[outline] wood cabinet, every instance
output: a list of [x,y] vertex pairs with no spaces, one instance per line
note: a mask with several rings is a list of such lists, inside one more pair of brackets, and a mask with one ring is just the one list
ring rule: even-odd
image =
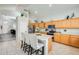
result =
[[79,36],[75,36],[71,35],[70,38],[71,36],[70,41],[70,45],[77,47],[79,47]]
[[62,43],[68,45],[75,46],[73,47],[78,47],[79,49],[79,35],[71,35],[58,33],[55,33],[54,36],[54,41],[57,42]]
[[35,23],[35,27],[39,27],[39,23]]
[[40,25],[37,23],[33,23],[32,26],[38,27]]
[[68,19],[65,19],[54,21],[50,24],[55,25],[56,28],[72,28],[70,29],[75,28],[79,28],[79,18],[72,18]]
[[66,19],[58,21],[57,25],[56,23],[56,28],[72,28],[70,29],[75,28],[79,28],[79,18],[69,18],[71,19]]
[[56,28],[79,28],[79,18],[71,18],[69,19],[65,19],[54,21],[42,23],[35,23],[33,24],[37,27],[43,27],[47,28],[49,24],[50,25],[55,25]]
[[35,26],[35,27],[39,27],[39,23],[32,23],[32,27]]
[[53,25],[53,23],[51,22],[45,22],[45,28],[48,28],[49,25]]
[[59,42],[61,42],[61,34],[59,33],[54,33],[54,41]]
[[70,28],[79,28],[79,18],[73,18],[71,19],[70,20]]
[[66,44],[69,44],[69,38],[70,36],[65,34],[55,33],[54,36],[54,41]]
[[57,28],[61,28],[65,25],[63,25],[63,21],[59,20],[61,21],[57,21],[55,24],[55,27]]
[[56,23],[56,28],[70,28],[70,21],[66,19],[62,20],[61,20]]
[[46,27],[45,26],[45,23],[39,23],[39,27],[42,28]]
[[68,44],[70,43],[70,35],[65,34],[61,34],[61,43]]

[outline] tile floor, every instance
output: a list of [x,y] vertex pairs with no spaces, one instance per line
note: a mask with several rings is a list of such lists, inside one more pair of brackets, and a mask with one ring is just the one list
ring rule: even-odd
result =
[[[5,35],[1,38],[0,39],[0,55],[27,55],[27,53],[25,53],[22,51],[23,50],[16,47],[16,42],[15,37],[9,36],[10,35]],[[59,43],[53,42],[53,46],[52,44],[53,48],[53,50],[50,54],[49,52],[49,55],[79,55],[79,48],[77,48],[65,45]]]
[[9,33],[5,34],[0,34],[0,42],[4,42],[8,41],[15,40],[15,36],[14,36]]
[[27,53],[24,53],[20,48],[19,50],[16,46],[16,41],[14,40],[10,41],[0,43],[0,55],[25,55]]
[[0,35],[0,55],[22,55],[27,54],[22,51],[22,50],[17,48],[16,45],[16,37],[11,35],[12,34],[2,34],[4,35]]
[[62,44],[54,42],[53,43],[53,51],[50,53],[53,55],[79,55],[79,48],[74,48],[76,47],[69,46]]

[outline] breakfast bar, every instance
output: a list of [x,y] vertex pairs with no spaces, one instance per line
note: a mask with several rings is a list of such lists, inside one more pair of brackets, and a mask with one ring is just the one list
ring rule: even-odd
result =
[[42,42],[42,44],[43,42],[45,47],[44,48],[44,55],[48,55],[48,52],[49,54],[51,50],[52,52],[52,36],[48,35],[37,35],[38,40]]

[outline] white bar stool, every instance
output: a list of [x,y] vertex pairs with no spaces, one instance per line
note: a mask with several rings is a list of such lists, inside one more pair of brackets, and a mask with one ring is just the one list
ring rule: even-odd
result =
[[21,48],[25,47],[24,46],[25,38],[25,34],[23,33],[21,33],[22,38],[21,43]]
[[[31,50],[31,54],[35,53],[36,51],[36,55],[38,55],[40,51],[41,53],[42,51],[41,55],[44,55],[44,44],[38,42],[38,37],[37,39],[36,35],[32,34],[30,36],[31,40],[30,42],[31,44],[31,48],[32,46]],[[43,48],[42,49],[42,50],[39,49]]]
[[28,33],[25,33],[25,40],[26,38],[25,42],[26,46],[24,47],[25,51],[23,52],[28,52],[28,56],[30,54],[30,50],[31,46],[30,41],[30,37]]

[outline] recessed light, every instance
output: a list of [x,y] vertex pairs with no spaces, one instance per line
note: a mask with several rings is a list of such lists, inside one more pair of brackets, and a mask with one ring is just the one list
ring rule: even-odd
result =
[[52,4],[49,4],[49,7],[52,7]]
[[36,14],[39,12],[37,11],[33,12]]

